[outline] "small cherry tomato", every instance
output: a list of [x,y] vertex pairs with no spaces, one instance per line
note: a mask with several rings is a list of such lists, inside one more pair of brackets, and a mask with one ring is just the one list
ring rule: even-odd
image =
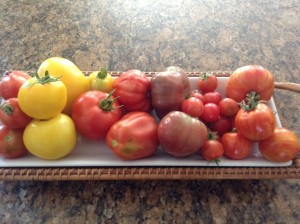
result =
[[197,85],[198,83],[198,88],[202,93],[213,92],[217,88],[218,84],[218,80],[216,76],[212,74],[205,73],[200,76]]
[[217,132],[218,135],[221,136],[226,133],[231,131],[233,127],[232,126],[232,119],[228,118],[229,117],[220,116],[218,120],[215,122],[209,123],[208,126],[212,132]]
[[202,101],[203,104],[204,100],[204,96],[197,90],[193,90],[190,95],[190,97],[195,97]]
[[232,117],[236,115],[239,109],[239,105],[238,104],[234,99],[230,98],[225,98],[221,100],[218,105],[220,110],[221,115],[228,117]]
[[217,105],[219,104],[219,103],[222,99],[222,97],[220,93],[218,92],[208,92],[204,94],[204,99],[203,103],[205,104],[209,103],[213,103]]
[[106,93],[110,93],[113,89],[113,86],[114,80],[110,74],[109,74],[105,68],[101,68],[101,70],[100,71],[96,71],[92,73],[88,76],[92,90],[98,90]]
[[219,119],[220,115],[220,111],[218,105],[211,103],[209,103],[204,105],[204,110],[200,118],[203,121],[207,123],[208,122],[215,122]]
[[196,117],[200,117],[202,114],[204,110],[204,107],[202,101],[195,97],[191,97],[186,99],[185,99],[182,104],[181,109],[182,111],[191,116]]
[[200,155],[206,160],[211,161],[215,161],[217,164],[218,165],[220,158],[223,156],[224,152],[223,146],[221,142],[217,140],[217,136],[215,132],[211,132],[209,129],[209,134],[208,139],[200,149]]

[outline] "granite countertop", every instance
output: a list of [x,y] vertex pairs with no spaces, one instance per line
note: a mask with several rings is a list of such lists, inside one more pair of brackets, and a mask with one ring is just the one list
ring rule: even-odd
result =
[[[109,70],[122,71],[134,68],[146,71],[159,71],[170,65],[177,65],[188,71],[231,71],[246,64],[260,64],[272,72],[276,80],[300,83],[300,5],[298,0],[274,1],[209,0],[205,1],[182,0],[168,1],[141,0],[135,1],[81,1],[77,0],[55,1],[19,1],[1,0],[0,5],[0,74],[9,69],[35,70],[47,57],[58,56],[67,58],[75,63],[81,70],[96,70],[105,65]],[[0,217],[2,223],[290,223],[298,223],[300,216],[300,180],[225,180],[181,181],[64,181],[60,182],[28,181],[0,181]],[[299,94],[282,90],[275,90],[278,112],[285,127],[293,130],[300,137],[300,119]]]

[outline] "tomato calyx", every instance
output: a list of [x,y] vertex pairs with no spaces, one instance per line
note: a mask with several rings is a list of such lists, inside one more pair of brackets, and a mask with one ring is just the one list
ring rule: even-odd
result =
[[217,140],[217,132],[214,132],[209,129],[208,130],[208,140]]
[[123,105],[117,107],[113,107],[114,102],[119,98],[119,96],[112,99],[111,98],[111,97],[113,94],[115,90],[115,89],[109,93],[107,97],[101,100],[99,106],[102,110],[107,111],[111,111],[119,108],[123,106]]
[[199,76],[199,80],[200,79],[204,81],[207,81],[208,79],[211,75],[211,74],[204,72],[206,73],[204,73]]
[[27,85],[26,87],[28,87],[32,86],[36,84],[43,84],[41,85],[52,82],[60,81],[61,76],[59,77],[54,77],[50,76],[50,75],[48,71],[45,71],[45,76],[41,77],[39,76],[37,72],[34,75],[36,79],[37,80],[35,80]]
[[267,101],[263,100],[260,100],[260,96],[257,92],[253,91],[246,95],[246,99],[239,103],[240,106],[243,110],[248,112],[253,110],[256,109],[256,108],[259,103],[263,103]]
[[107,69],[103,67],[104,68],[101,68],[99,72],[98,72],[96,77],[99,79],[104,80],[107,76]]
[[0,108],[6,115],[11,116],[13,113],[14,109],[12,105],[7,103],[8,104],[3,104]]

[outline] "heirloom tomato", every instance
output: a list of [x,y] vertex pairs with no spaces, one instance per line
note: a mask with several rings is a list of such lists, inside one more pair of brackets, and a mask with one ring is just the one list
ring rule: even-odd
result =
[[147,76],[142,72],[138,70],[130,70],[125,72],[115,79],[113,86],[114,90],[115,88],[114,96],[119,97],[118,100],[124,107],[125,110],[129,112],[132,111],[137,111],[150,112],[152,108],[151,103],[150,94],[149,96],[150,90],[150,82]]
[[20,157],[26,154],[27,150],[24,144],[23,139],[23,129],[14,129],[10,128],[7,126],[0,124],[0,156],[2,156],[9,159]]
[[62,81],[58,78],[50,76],[46,70],[46,74],[44,77],[40,77],[36,72],[36,77],[32,77],[25,82],[20,89],[18,95],[18,99],[19,105],[23,112],[30,117],[37,119],[48,119],[53,117],[61,113],[66,104],[67,100],[67,91],[66,87]]
[[159,142],[158,143],[157,130],[158,126],[155,120],[149,113],[143,112],[129,112],[120,119],[119,121],[112,125],[106,137],[106,143],[116,156],[126,160],[132,160],[139,159],[151,156],[156,152]]
[[4,101],[4,102],[0,107],[0,121],[5,125],[11,128],[25,128],[29,123],[32,119],[32,118],[25,114],[20,108],[18,102],[18,98],[9,98],[8,100]]
[[274,79],[272,74],[267,70],[261,66],[257,65],[247,65],[249,66],[244,66],[237,69],[233,72],[229,78],[226,88],[226,96],[233,99],[238,102],[243,101],[246,97],[247,94],[251,92],[255,92],[259,95],[259,99],[269,101],[273,93],[274,87]]
[[275,162],[286,162],[295,158],[299,152],[300,148],[299,141],[295,133],[285,128],[275,128],[274,132],[269,138],[259,141],[259,149],[264,158],[265,158],[270,161]]
[[191,117],[185,113],[180,111],[173,111],[166,114],[160,122],[158,128],[158,137],[161,145],[165,152],[175,157],[182,157],[190,155],[194,153],[200,149],[208,138],[208,132],[206,126],[199,119]]
[[195,97],[190,97],[186,99],[185,99],[182,104],[181,109],[182,112],[184,112],[189,115],[195,117],[200,117],[202,114],[204,110],[204,107],[202,101]]
[[101,69],[102,70],[93,72],[88,76],[90,83],[92,91],[93,90],[98,90],[103,92],[110,93],[113,89],[113,85],[114,81],[113,77],[109,74],[105,68],[101,68]]
[[225,98],[221,100],[218,105],[220,110],[221,115],[228,117],[232,117],[236,115],[236,114],[239,110],[239,104],[233,99],[229,98]]
[[4,98],[2,99],[16,98],[18,94],[18,92],[23,83],[30,78],[29,74],[23,71],[12,71],[11,73],[7,72],[2,78],[0,82],[0,97]]
[[72,107],[73,102],[80,94],[89,90],[90,88],[90,84],[88,79],[76,65],[72,62],[67,59],[59,57],[53,57],[47,59],[43,61],[38,70],[39,76],[44,76],[47,70],[51,76],[60,77],[62,82],[64,83],[67,89],[67,102],[63,110],[63,113],[70,115]]
[[71,118],[67,115],[60,113],[54,117],[47,120],[41,120],[33,119],[27,126],[24,131],[23,137],[24,143],[29,152],[38,157],[44,159],[50,160],[54,160],[62,158],[66,156],[73,151],[76,145],[76,131],[75,126]]
[[246,158],[251,154],[252,150],[252,141],[244,137],[240,133],[234,132],[228,132],[223,135],[221,139],[222,144],[224,149],[224,155],[229,158],[235,160],[241,160]]
[[182,103],[190,94],[190,85],[188,77],[182,69],[178,67],[171,66],[167,68],[165,72],[159,72],[155,74],[151,77],[151,96],[152,104],[154,108],[157,115],[160,119],[168,113],[172,111],[180,110]]
[[122,111],[116,97],[115,99],[112,95],[112,93],[108,94],[101,91],[96,90],[92,90],[86,92],[82,94],[77,98],[73,104],[72,111],[72,117],[74,121],[76,127],[79,132],[86,138],[98,140],[103,139],[106,135],[110,127],[122,117]]
[[216,76],[212,74],[204,73],[199,77],[197,84],[199,90],[203,93],[211,92],[215,91],[218,85],[218,80]]

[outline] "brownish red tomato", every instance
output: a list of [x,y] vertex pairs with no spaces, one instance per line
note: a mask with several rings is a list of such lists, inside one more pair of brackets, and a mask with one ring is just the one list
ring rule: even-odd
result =
[[187,114],[194,117],[200,117],[202,114],[204,110],[204,107],[202,101],[195,97],[190,97],[186,99],[182,102],[181,111],[185,112]]
[[232,117],[236,115],[239,110],[239,106],[237,102],[233,99],[229,98],[225,98],[221,100],[218,105],[220,110],[220,114],[227,117]]
[[200,149],[200,155],[206,160],[211,161],[215,161],[217,164],[218,166],[220,158],[222,157],[224,153],[224,149],[222,144],[218,139],[217,141],[217,137],[216,133],[209,131],[209,138]]
[[300,150],[300,146],[299,141],[295,133],[285,128],[276,128],[273,134],[268,138],[261,141],[259,141],[259,149],[264,158],[265,158],[270,161],[275,162],[286,162],[291,160],[295,158],[299,152]]

